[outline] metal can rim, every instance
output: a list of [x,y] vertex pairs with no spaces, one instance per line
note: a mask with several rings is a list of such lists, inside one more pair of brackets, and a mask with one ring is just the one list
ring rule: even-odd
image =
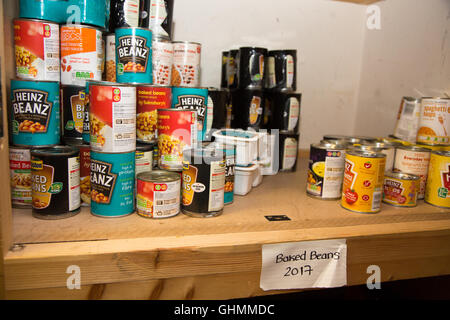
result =
[[151,170],[153,171],[148,171],[142,172],[137,175],[137,179],[142,181],[149,182],[172,182],[181,180],[181,178],[179,174],[178,173],[164,170]]
[[64,25],[60,25],[60,29],[62,30],[64,28],[75,28],[82,29],[84,28],[89,29],[93,29],[101,33],[101,28],[92,26],[91,25],[79,24],[66,24]]
[[420,180],[420,176],[412,174],[402,172],[390,171],[386,171],[384,175],[389,178],[395,178],[401,180],[411,180],[413,181]]
[[[38,155],[45,156],[69,156],[74,155],[80,151],[74,147],[70,146],[54,146],[54,147],[39,149],[31,149],[31,155],[34,156],[40,156]],[[58,150],[63,150],[63,152],[59,153],[53,152],[51,151],[55,151]]]
[[198,42],[186,41],[172,41],[173,44],[193,44],[197,45],[202,46],[202,44]]
[[357,156],[365,158],[386,158],[386,154],[378,152],[368,151],[356,150],[350,149],[352,150],[348,150],[347,153],[348,155]]
[[327,140],[322,140],[318,143],[315,143],[311,144],[311,147],[322,149],[344,150],[347,148],[347,144],[344,143],[340,144],[332,142],[328,142]]
[[27,21],[38,22],[46,24],[50,24],[57,25],[59,27],[60,25],[56,22],[48,20],[44,20],[33,18],[24,18],[18,17],[13,19],[13,23],[17,21]]
[[433,150],[426,148],[420,147],[416,145],[410,145],[410,146],[403,145],[396,148],[398,149],[410,151],[419,152],[425,152],[429,153]]
[[430,152],[433,154],[434,154],[446,157],[450,157],[450,151],[448,150],[434,150]]

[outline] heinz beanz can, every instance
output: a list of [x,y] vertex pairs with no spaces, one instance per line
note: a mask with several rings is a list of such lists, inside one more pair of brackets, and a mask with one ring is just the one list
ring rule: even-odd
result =
[[152,31],[142,28],[123,27],[115,30],[116,48],[116,78],[119,83],[143,83],[152,84],[153,82],[152,69]]
[[415,175],[396,172],[391,171],[387,171],[385,174],[384,181],[383,202],[394,206],[403,207],[413,207],[417,205],[417,197],[418,191],[420,187],[420,177]]
[[135,163],[135,152],[121,153],[111,154],[95,152],[91,151],[91,174],[90,178],[91,184],[91,213],[97,216],[106,217],[119,217],[128,215],[134,212]]
[[60,142],[60,95],[58,82],[42,81],[11,80],[11,97],[12,109],[11,116],[12,140],[14,145],[21,146],[29,146],[38,147],[58,145]]
[[425,202],[426,202],[432,205],[444,208],[450,208],[450,151],[433,151],[431,154],[428,174],[425,197]]

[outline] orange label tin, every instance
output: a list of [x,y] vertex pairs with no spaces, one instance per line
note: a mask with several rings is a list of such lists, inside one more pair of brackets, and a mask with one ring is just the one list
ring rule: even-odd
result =
[[433,151],[431,154],[429,167],[425,197],[425,201],[430,204],[440,207],[446,208],[450,208],[450,151]]
[[417,197],[418,191],[420,187],[420,177],[415,175],[395,172],[390,171],[385,173],[384,184],[383,198],[383,202],[394,206],[405,207],[413,207],[417,205]]
[[450,98],[422,98],[420,117],[416,141],[419,143],[431,145],[450,145]]

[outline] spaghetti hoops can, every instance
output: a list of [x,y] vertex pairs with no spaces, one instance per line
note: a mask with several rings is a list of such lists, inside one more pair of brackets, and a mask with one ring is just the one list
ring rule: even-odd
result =
[[431,154],[426,189],[425,198],[425,202],[426,202],[432,205],[444,208],[450,208],[450,151],[433,151]]
[[396,172],[388,171],[385,172],[384,185],[383,198],[383,202],[394,206],[403,207],[413,207],[417,205],[417,197],[418,191],[420,187],[420,177],[415,175]]
[[431,145],[450,145],[450,98],[422,98],[421,105],[421,109],[416,141],[419,143]]
[[173,43],[173,62],[171,84],[173,86],[198,87],[200,84],[200,72],[201,50],[201,43],[177,41]]
[[171,81],[172,72],[173,56],[173,46],[172,42],[166,39],[159,37],[154,37],[152,44],[152,53],[153,75],[153,83],[159,85],[170,85]]

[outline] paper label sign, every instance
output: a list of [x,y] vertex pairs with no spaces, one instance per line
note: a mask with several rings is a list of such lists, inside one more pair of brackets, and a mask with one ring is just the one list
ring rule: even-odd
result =
[[347,260],[347,247],[345,238],[337,240],[308,241],[263,245],[262,250],[262,268],[260,282],[261,289],[266,290],[317,288],[327,288],[345,286],[347,282],[346,264]]

